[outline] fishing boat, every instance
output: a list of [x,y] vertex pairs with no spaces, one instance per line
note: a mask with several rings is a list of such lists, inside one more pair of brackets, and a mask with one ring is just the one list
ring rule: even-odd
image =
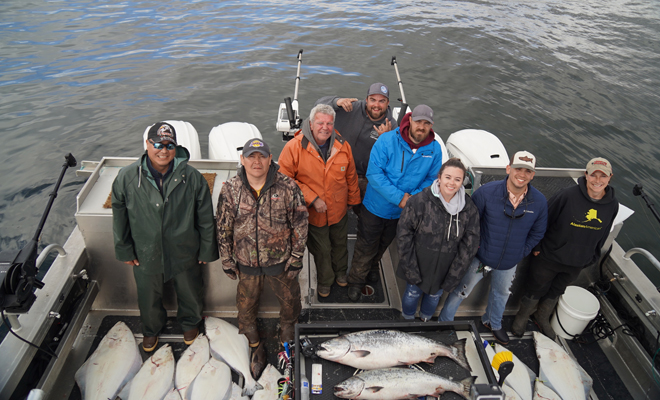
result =
[[[81,397],[72,377],[116,321],[127,321],[139,343],[141,339],[136,289],[131,269],[115,259],[112,230],[112,212],[108,201],[112,182],[121,168],[134,162],[137,158],[108,156],[98,161],[82,161],[75,173],[88,179],[76,197],[76,226],[64,244],[48,246],[36,257],[38,237],[57,192],[58,182],[31,247],[16,255],[3,254],[0,260],[4,314],[12,331],[0,345],[0,399],[42,398],[75,399]],[[556,340],[595,378],[589,398],[660,398],[660,380],[655,364],[660,334],[660,296],[658,290],[631,258],[634,253],[647,258],[660,269],[660,263],[643,248],[623,249],[615,240],[631,210],[623,205],[605,246],[604,256],[600,262],[584,270],[576,285],[590,288],[597,296],[600,312],[593,329],[602,332],[602,339],[590,344],[573,343],[561,337]],[[493,340],[492,334],[477,323],[486,306],[488,279],[484,279],[460,306],[455,323],[404,321],[400,316],[402,295],[406,283],[395,276],[398,257],[395,240],[381,260],[381,275],[359,303],[350,302],[345,288],[333,287],[333,294],[327,298],[318,297],[313,259],[305,253],[304,267],[299,277],[302,294],[303,312],[297,328],[296,354],[303,354],[304,343],[363,329],[388,328],[439,336],[446,340],[466,337],[474,355],[471,364],[478,383],[493,385],[497,383],[484,353],[481,340]],[[175,126],[179,142],[191,152],[190,164],[207,176],[215,210],[221,186],[237,172],[241,146],[250,138],[263,136],[255,126],[245,122],[229,122],[217,126],[208,133],[209,157],[202,158],[197,131],[191,123],[184,121],[166,121]],[[510,155],[496,136],[486,131],[467,129],[452,134],[444,140],[437,135],[445,157],[458,156],[468,165],[469,179],[464,183],[469,193],[488,181],[503,179]],[[205,295],[204,315],[233,320],[236,316],[236,281],[227,279],[217,261],[204,267]],[[582,168],[538,168],[533,183],[548,198],[560,189],[576,184],[576,179],[585,172]],[[302,50],[298,53],[298,69],[293,99],[287,98],[278,108],[276,128],[286,140],[300,127],[298,96]],[[279,308],[275,295],[266,287],[259,311],[260,327],[267,330],[272,357],[278,346],[275,339]],[[529,325],[523,338],[511,340],[510,349],[533,370],[535,358],[532,337],[533,326]],[[524,259],[518,266],[518,272],[506,310],[504,326],[508,327],[518,308],[527,263]],[[184,347],[182,333],[168,324],[160,340],[181,352]],[[325,395],[312,398],[333,398],[331,387],[340,373],[325,368]],[[173,287],[166,285],[165,304],[170,319],[175,315],[176,304]],[[35,272],[52,252],[58,252],[46,274],[39,282]],[[311,376],[311,363],[302,366],[296,356],[296,384],[299,388],[301,376]],[[405,114],[406,103],[396,62],[393,57],[403,104],[394,110],[395,117]],[[351,213],[349,248],[351,254],[355,241],[356,217]],[[73,157],[67,157],[60,176],[76,164]],[[642,188],[636,191],[645,198]]]

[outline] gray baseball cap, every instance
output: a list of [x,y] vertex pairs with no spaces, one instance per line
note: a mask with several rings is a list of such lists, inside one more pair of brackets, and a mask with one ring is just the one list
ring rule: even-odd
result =
[[377,83],[373,83],[369,88],[367,95],[367,97],[371,95],[377,94],[382,95],[389,99],[389,90],[387,86],[382,83],[378,82]]
[[433,116],[433,110],[429,106],[421,104],[415,107],[413,111],[411,116],[413,121],[425,120],[433,124],[434,123]]

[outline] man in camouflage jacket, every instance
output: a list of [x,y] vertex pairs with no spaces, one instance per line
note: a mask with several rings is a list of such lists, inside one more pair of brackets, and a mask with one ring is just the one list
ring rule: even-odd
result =
[[259,139],[251,139],[244,145],[239,173],[225,183],[220,193],[217,208],[218,241],[223,270],[232,279],[239,279],[236,298],[238,313],[239,332],[246,335],[252,348],[259,348],[260,340],[256,320],[260,295],[266,280],[278,298],[280,305],[280,341],[285,342],[294,340],[294,326],[298,319],[301,309],[301,295],[297,276],[302,267],[302,261],[308,233],[308,213],[302,192],[293,179],[279,172],[279,166],[273,162],[268,144]]

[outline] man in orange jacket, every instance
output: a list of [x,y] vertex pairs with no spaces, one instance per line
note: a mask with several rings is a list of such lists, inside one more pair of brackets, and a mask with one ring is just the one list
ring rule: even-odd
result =
[[342,287],[347,285],[346,274],[348,263],[347,232],[348,219],[347,212],[350,207],[360,204],[360,195],[351,147],[334,128],[335,111],[330,105],[320,104],[311,109],[309,120],[303,121],[302,128],[286,145],[280,154],[278,162],[281,172],[293,178],[302,190],[309,213],[309,222],[307,246],[314,259],[317,270],[317,288],[319,296],[328,297],[333,280]]

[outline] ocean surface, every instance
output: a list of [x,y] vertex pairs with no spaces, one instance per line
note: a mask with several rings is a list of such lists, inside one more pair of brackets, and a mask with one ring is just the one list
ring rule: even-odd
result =
[[[624,249],[643,246],[660,258],[660,226],[641,199],[632,195],[633,184],[642,183],[649,197],[660,203],[660,81],[660,3],[653,1],[595,0],[575,1],[325,1],[198,1],[4,0],[0,3],[0,186],[0,251],[21,249],[34,233],[68,152],[80,160],[99,160],[104,156],[139,156],[142,151],[142,132],[158,119],[188,120],[199,132],[203,156],[208,156],[207,135],[213,127],[229,121],[244,121],[256,125],[277,156],[284,144],[275,129],[278,104],[293,94],[298,50],[304,49],[299,98],[304,116],[316,99],[326,95],[364,98],[369,84],[379,81],[389,85],[395,99],[400,96],[391,57],[396,56],[407,100],[411,105],[426,104],[436,110],[434,130],[445,140],[453,132],[466,128],[485,129],[498,136],[510,154],[523,148],[538,156],[538,166],[583,168],[590,157],[606,156],[614,165],[613,185],[620,201],[636,211],[624,226],[618,240]],[[85,180],[68,171],[42,234],[42,245],[64,242],[74,227],[75,197]],[[660,274],[636,256],[638,261],[660,282]]]

